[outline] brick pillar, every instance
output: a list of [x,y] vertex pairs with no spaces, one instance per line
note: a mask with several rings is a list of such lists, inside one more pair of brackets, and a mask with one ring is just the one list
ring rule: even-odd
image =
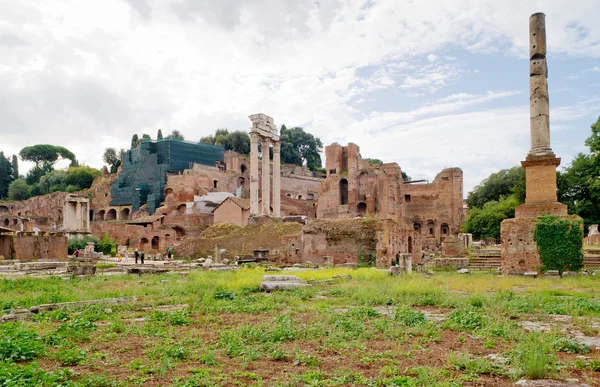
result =
[[259,167],[258,150],[259,134],[252,132],[250,134],[251,151],[250,158],[250,215],[260,215],[259,202]]
[[273,145],[273,204],[274,216],[281,217],[281,198],[280,187],[281,183],[280,180],[281,176],[280,167],[280,152],[281,146],[279,141],[275,141]]
[[270,175],[270,155],[269,157],[270,139],[268,138],[262,138],[262,191],[263,215],[270,215],[270,196],[271,192]]

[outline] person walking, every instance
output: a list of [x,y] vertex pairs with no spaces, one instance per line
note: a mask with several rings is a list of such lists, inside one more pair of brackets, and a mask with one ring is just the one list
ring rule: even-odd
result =
[[168,260],[171,260],[172,258],[172,249],[173,248],[169,247],[168,246],[167,251]]
[[76,249],[74,253],[74,255],[77,259],[80,255],[80,253],[79,249]]
[[139,254],[138,250],[136,247],[134,254],[135,260],[135,264],[139,263],[138,262],[138,259],[140,255]]
[[141,253],[141,264],[144,264],[145,254],[145,253],[143,250]]

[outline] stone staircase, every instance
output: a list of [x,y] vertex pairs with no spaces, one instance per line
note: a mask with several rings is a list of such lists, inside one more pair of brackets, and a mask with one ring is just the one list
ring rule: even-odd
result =
[[498,270],[501,266],[501,254],[500,249],[494,249],[492,250],[473,250],[471,259],[469,260],[469,264],[468,268],[471,270]]
[[600,248],[594,247],[595,248],[590,248],[584,249],[584,268],[587,269],[600,269]]

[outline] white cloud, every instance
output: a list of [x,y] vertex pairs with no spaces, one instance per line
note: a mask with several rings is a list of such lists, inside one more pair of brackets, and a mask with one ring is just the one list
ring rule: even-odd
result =
[[[364,150],[389,149],[385,156],[401,161],[409,172],[434,175],[444,165],[460,165],[477,178],[494,163],[480,154],[489,138],[487,127],[495,136],[493,147],[501,146],[508,125],[527,125],[527,108],[492,108],[488,105],[518,95],[518,91],[484,85],[465,87],[461,82],[474,71],[454,51],[466,50],[478,56],[487,55],[525,57],[528,48],[527,17],[538,10],[538,5],[514,0],[506,2],[469,0],[428,2],[385,0],[374,2],[358,0],[324,2],[264,0],[249,1],[235,0],[105,0],[101,2],[82,2],[74,0],[7,0],[0,2],[0,148],[9,154],[35,142],[57,143],[73,150],[83,162],[99,167],[105,146],[127,147],[133,134],[179,129],[192,141],[221,127],[244,129],[249,127],[248,115],[259,111],[272,115],[278,124],[302,125],[325,141],[356,141]],[[549,56],[600,58],[600,31],[595,27],[598,14],[596,0],[580,0],[576,7],[564,0],[543,5],[547,16]],[[392,90],[403,94],[402,104],[414,97],[412,107],[394,106],[377,107],[376,93]],[[418,149],[429,156],[404,160],[393,152],[400,147],[387,139],[396,139],[410,151]],[[552,114],[567,120],[570,113],[567,107]],[[365,68],[373,70],[362,76]]]

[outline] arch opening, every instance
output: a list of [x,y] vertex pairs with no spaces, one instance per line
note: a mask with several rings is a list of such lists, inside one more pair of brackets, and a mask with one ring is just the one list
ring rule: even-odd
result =
[[106,220],[115,220],[117,215],[117,213],[115,209],[110,209],[106,212],[105,219]]
[[154,236],[152,239],[151,244],[152,249],[157,250],[159,249],[159,244],[160,238],[158,236]]
[[339,184],[340,196],[340,204],[343,205],[347,205],[348,203],[348,181],[345,179],[341,179]]
[[148,239],[146,238],[141,238],[140,241],[140,248],[138,248],[142,251],[145,251],[149,243]]
[[367,209],[367,204],[364,202],[359,202],[357,205],[357,215],[361,217],[363,217],[366,215]]
[[130,215],[130,210],[129,208],[125,208],[120,211],[120,219],[124,220],[128,220]]

